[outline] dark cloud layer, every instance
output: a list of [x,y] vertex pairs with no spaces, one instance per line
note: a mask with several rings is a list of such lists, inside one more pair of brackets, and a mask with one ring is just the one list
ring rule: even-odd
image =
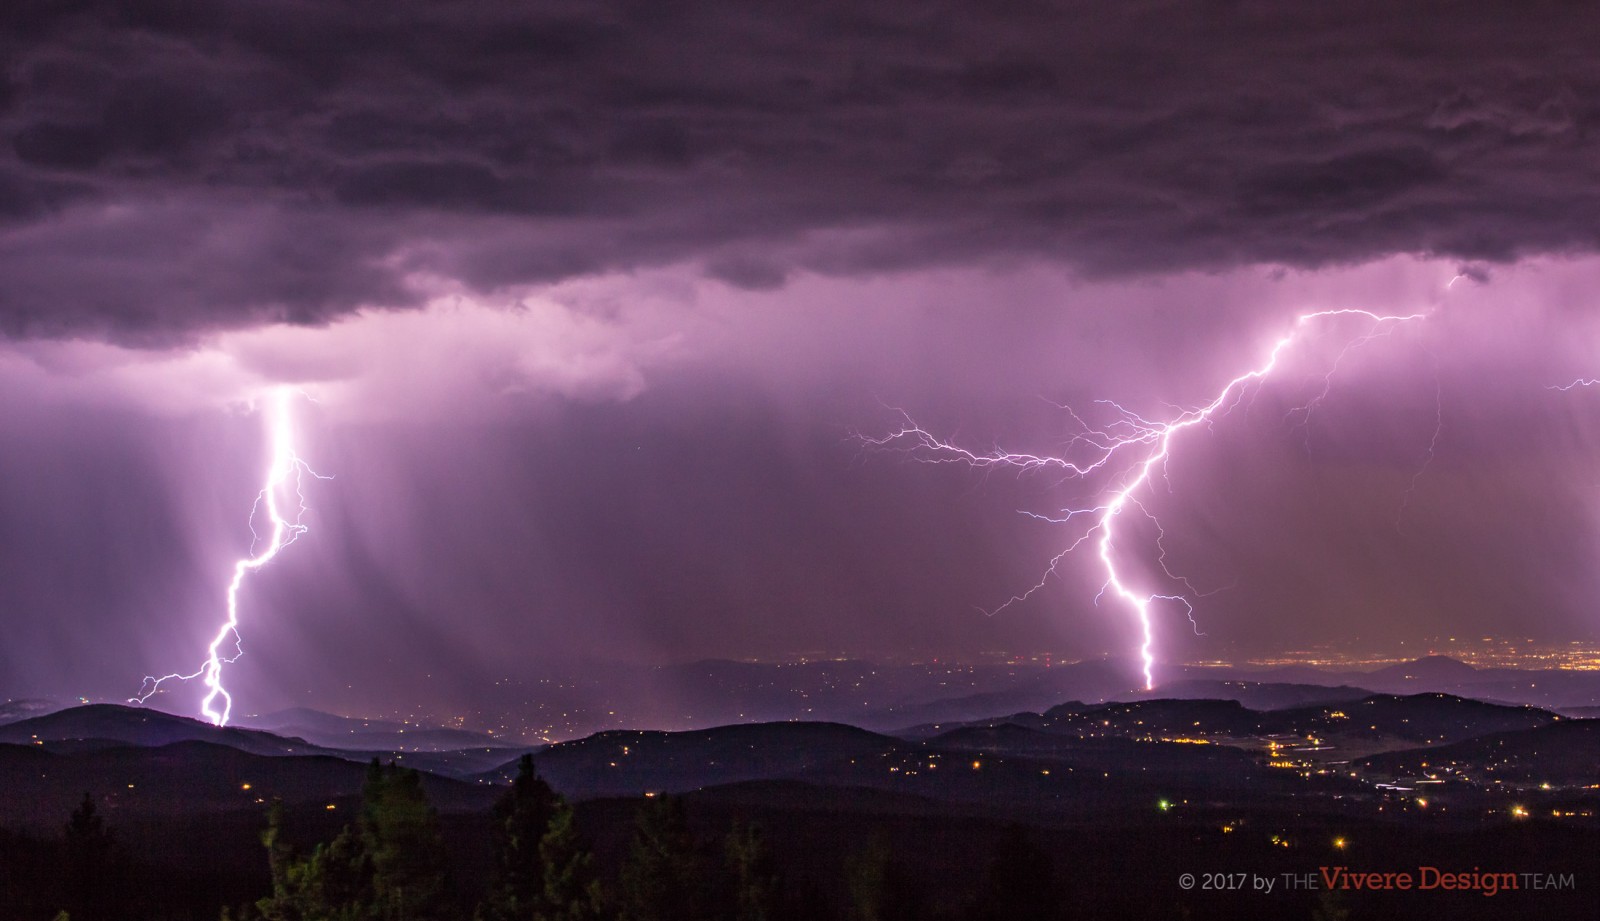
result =
[[1276,262],[1315,267],[1405,252],[1491,261],[1596,248],[1600,186],[1594,136],[1600,92],[1597,19],[1584,4],[1200,2],[1092,3],[394,3],[237,0],[137,3],[16,0],[0,10],[0,135],[0,330],[37,337],[101,332],[136,341],[267,319],[314,323],[364,303],[401,307],[421,299],[408,280],[432,274],[484,289],[685,260],[738,287],[772,289],[800,270],[844,274],[1007,257],[1047,257],[1093,275]]

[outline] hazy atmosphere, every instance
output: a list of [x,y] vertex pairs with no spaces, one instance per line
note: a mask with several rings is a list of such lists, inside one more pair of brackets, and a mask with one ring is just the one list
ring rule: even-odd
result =
[[[1065,660],[1134,654],[1138,625],[1112,597],[1092,544],[1066,556],[1027,601],[993,610],[1038,582],[1085,526],[1030,518],[1098,504],[1125,478],[930,463],[881,439],[911,420],[974,452],[1066,453],[1083,427],[1115,424],[1114,402],[1148,420],[1202,406],[1299,328],[1270,377],[1175,439],[1163,471],[1137,497],[1165,531],[1130,520],[1116,540],[1121,569],[1150,593],[1185,594],[1194,609],[1155,608],[1157,661],[1246,660],[1317,646],[1403,655],[1451,635],[1590,641],[1600,614],[1600,390],[1565,386],[1600,375],[1597,19],[1587,7],[1550,3],[1508,21],[1492,4],[1024,3],[723,4],[585,3],[318,4],[268,0],[126,4],[16,0],[0,16],[0,694],[127,698],[147,676],[197,667],[220,621],[234,561],[252,552],[251,510],[267,466],[263,395],[291,386],[298,455],[326,478],[305,481],[306,533],[244,582],[230,688],[249,711],[296,704],[359,712],[394,702],[448,711],[505,677],[529,680],[577,664],[842,657],[895,661],[1048,653]],[[1357,315],[1297,328],[1298,315],[1337,308],[1420,318],[1378,326]]]

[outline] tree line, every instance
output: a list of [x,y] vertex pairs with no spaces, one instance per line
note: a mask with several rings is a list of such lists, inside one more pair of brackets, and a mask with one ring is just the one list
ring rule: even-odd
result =
[[538,776],[532,757],[524,756],[509,790],[496,802],[492,812],[492,869],[487,889],[469,913],[450,883],[436,811],[429,806],[416,771],[373,761],[363,787],[361,817],[331,840],[302,853],[284,843],[282,805],[272,806],[263,838],[271,867],[272,891],[268,896],[226,917],[230,921],[693,921],[788,921],[780,872],[758,826],[737,822],[723,840],[720,855],[692,832],[683,800],[665,796],[646,798],[638,811],[631,847],[614,885],[603,885],[593,852],[578,829],[573,807]]
[[[220,921],[824,921],[905,921],[940,917],[956,921],[1058,917],[1062,906],[1052,879],[1052,861],[1019,827],[1009,830],[996,846],[982,887],[963,908],[933,910],[882,836],[845,860],[841,891],[825,892],[812,881],[791,879],[775,857],[762,827],[737,819],[719,839],[695,833],[684,800],[670,796],[647,796],[638,807],[627,855],[611,878],[603,878],[590,845],[580,832],[573,807],[538,776],[532,757],[523,756],[513,783],[492,807],[489,882],[477,892],[465,892],[452,881],[439,816],[426,797],[418,771],[375,760],[368,765],[357,818],[329,839],[308,848],[292,845],[282,802],[270,805],[261,837],[271,881],[265,896],[220,910]],[[30,859],[41,875],[54,872],[61,881],[53,903],[39,898],[38,886],[0,915],[49,921],[105,921],[141,916],[129,862],[87,794],[55,847],[16,847],[23,839],[0,835],[0,869],[26,877]]]

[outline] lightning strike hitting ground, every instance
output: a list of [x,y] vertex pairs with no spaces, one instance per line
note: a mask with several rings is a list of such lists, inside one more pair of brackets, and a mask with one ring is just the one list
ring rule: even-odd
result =
[[[1347,352],[1402,322],[1421,320],[1426,314],[1386,315],[1349,307],[1300,315],[1293,329],[1275,342],[1261,365],[1228,381],[1211,401],[1198,408],[1184,411],[1167,421],[1151,420],[1109,401],[1099,401],[1116,412],[1115,422],[1096,430],[1070,409],[1066,410],[1083,430],[1068,443],[1068,450],[1081,452],[1081,458],[1011,453],[998,450],[982,454],[940,440],[907,417],[899,429],[883,437],[861,439],[868,446],[903,449],[923,462],[964,464],[978,468],[1010,467],[1025,471],[1057,468],[1069,478],[1080,478],[1107,468],[1126,453],[1134,456],[1120,469],[1122,481],[1100,505],[1066,510],[1061,517],[1033,516],[1060,524],[1082,516],[1092,516],[1092,526],[1051,560],[1039,582],[996,608],[991,614],[1024,600],[1043,587],[1063,558],[1091,538],[1097,538],[1097,555],[1106,578],[1097,600],[1108,592],[1125,603],[1136,617],[1142,635],[1139,650],[1146,690],[1154,689],[1152,605],[1161,600],[1181,605],[1193,624],[1193,610],[1186,596],[1158,593],[1133,586],[1118,568],[1115,557],[1116,521],[1131,506],[1146,516],[1157,528],[1158,564],[1168,576],[1187,585],[1187,581],[1167,570],[1162,528],[1136,495],[1167,462],[1177,436],[1187,429],[1210,422],[1236,405],[1247,386],[1271,375],[1285,349],[1295,341],[1308,324],[1340,318],[1360,318],[1366,321],[1367,331],[1349,341],[1326,376],[1330,378]],[[1295,413],[1301,426],[1327,393],[1327,387]],[[1438,437],[1437,427],[1429,451],[1430,458]]]
[[[251,512],[252,555],[236,561],[226,595],[226,618],[210,643],[205,662],[196,672],[145,678],[139,695],[131,701],[142,703],[154,695],[165,681],[202,678],[208,692],[201,704],[201,713],[216,726],[226,725],[231,713],[232,697],[222,683],[223,666],[237,660],[242,653],[239,634],[239,597],[246,575],[267,565],[284,549],[308,529],[300,520],[306,510],[302,486],[303,475],[327,480],[309,467],[296,453],[290,403],[292,395],[290,388],[277,388],[265,398],[265,420],[268,431],[270,456],[265,481]],[[264,512],[269,524],[265,545],[257,551],[262,536],[255,531],[255,516]],[[231,636],[232,653],[223,654]]]

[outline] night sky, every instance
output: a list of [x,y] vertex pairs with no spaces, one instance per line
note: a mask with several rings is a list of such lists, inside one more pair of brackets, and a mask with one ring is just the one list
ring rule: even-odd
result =
[[[1157,620],[1160,658],[1242,660],[1318,644],[1401,651],[1442,635],[1593,639],[1600,611],[1600,388],[1550,389],[1600,374],[1600,19],[1587,4],[1144,2],[563,3],[8,0],[0,19],[0,693],[126,697],[145,675],[199,664],[234,560],[251,548],[247,518],[266,463],[258,398],[275,385],[294,385],[302,455],[330,479],[307,487],[309,533],[245,586],[243,657],[229,675],[250,706],[464,694],[499,675],[537,676],[543,663],[843,655],[893,660],[1046,652],[1067,658],[1129,654],[1134,624],[1099,591],[1093,556],[1071,556],[1027,603],[984,614],[1037,579],[1082,529],[1028,518],[1092,501],[1109,481],[932,465],[863,443],[911,418],[973,450],[1064,451],[1079,416],[1104,425],[1107,398],[1154,419],[1206,402],[1308,311],[1347,307],[1428,316],[1343,352],[1366,325],[1321,325],[1214,427],[1186,432],[1145,503],[1165,524],[1168,567],[1193,580],[1199,637],[1177,609]],[[1130,527],[1123,547],[1129,572],[1165,591],[1150,527]]]

